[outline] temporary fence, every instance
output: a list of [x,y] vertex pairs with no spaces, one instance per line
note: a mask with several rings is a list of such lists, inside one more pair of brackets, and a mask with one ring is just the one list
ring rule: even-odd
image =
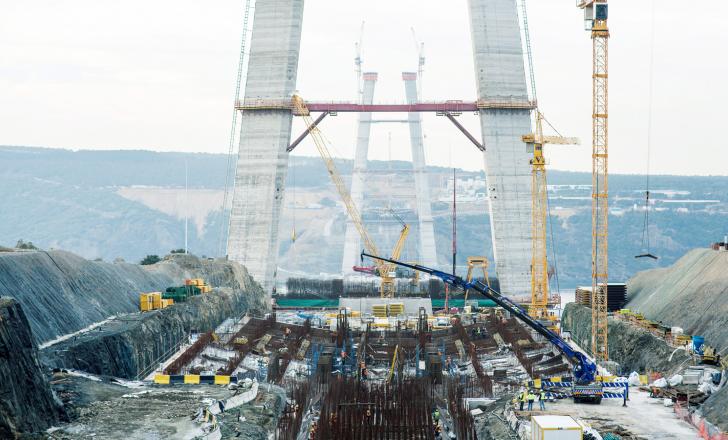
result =
[[691,413],[686,405],[680,402],[676,402],[673,407],[676,416],[690,424],[697,429],[699,438],[706,440],[728,440],[728,435],[696,413]]

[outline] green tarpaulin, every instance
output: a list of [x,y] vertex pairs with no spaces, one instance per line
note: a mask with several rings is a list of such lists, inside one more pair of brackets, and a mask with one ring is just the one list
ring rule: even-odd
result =
[[[276,297],[276,303],[278,307],[289,308],[337,308],[339,304],[338,299],[308,299],[284,298]],[[453,299],[449,300],[449,307],[455,307],[462,308],[464,301],[463,299]],[[497,305],[493,301],[480,299],[478,302],[479,307],[493,307]],[[434,309],[444,308],[444,299],[432,299],[432,305]]]

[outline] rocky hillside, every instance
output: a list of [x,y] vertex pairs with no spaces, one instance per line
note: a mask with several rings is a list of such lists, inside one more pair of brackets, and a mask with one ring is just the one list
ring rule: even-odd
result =
[[686,254],[670,267],[639,272],[628,282],[628,308],[641,312],[649,319],[662,322],[667,325],[682,327],[688,334],[704,336],[708,344],[724,350],[728,345],[728,260],[728,252],[705,249],[694,249]]
[[89,261],[71,253],[62,251],[32,251],[0,253],[0,295],[13,297],[21,303],[26,313],[35,340],[41,343],[65,334],[74,332],[113,315],[138,310],[139,292],[154,291],[168,287],[174,279],[162,273],[151,273],[137,265],[122,263],[115,264]]
[[[622,369],[622,373],[628,374],[632,371],[644,372],[648,370],[660,372],[667,375],[672,373],[689,358],[684,351],[679,351],[673,354],[674,349],[670,347],[662,340],[644,330],[624,322],[610,318],[608,326],[609,350],[609,359],[618,363]],[[570,331],[574,341],[586,350],[591,351],[591,309],[570,302],[565,308],[562,317],[562,325],[565,330]]]
[[45,349],[41,352],[43,363],[50,367],[76,369],[100,375],[106,375],[132,379],[142,378],[154,369],[167,356],[175,351],[179,343],[187,340],[188,335],[194,330],[202,332],[213,330],[227,318],[241,315],[248,311],[261,312],[264,302],[259,299],[265,297],[256,283],[253,288],[246,290],[226,288],[216,289],[211,293],[195,297],[184,303],[176,304],[168,308],[147,313],[127,315],[110,321],[97,329],[59,343]]
[[[28,318],[36,342],[42,343],[66,334],[72,333],[112,316],[138,311],[139,292],[160,291],[171,285],[181,285],[185,278],[204,278],[211,286],[249,290],[254,288],[254,283],[242,266],[228,261],[203,259],[190,255],[171,255],[155,265],[141,266],[134,264],[90,261],[65,251],[30,251],[26,252],[0,252],[0,295],[14,297],[22,304]],[[262,297],[255,301],[264,301]]]
[[15,438],[23,432],[36,432],[46,429],[55,423],[65,418],[65,411],[50,389],[46,376],[37,359],[37,346],[32,336],[28,321],[20,304],[12,298],[2,297],[0,301],[0,397],[0,438],[6,439]]
[[[148,266],[125,265],[153,280],[159,280],[165,286],[182,283],[185,278],[202,278],[215,289],[211,294],[202,295],[165,309],[146,313],[126,313],[111,319],[93,330],[52,345],[42,351],[43,362],[50,367],[71,368],[101,375],[134,378],[147,372],[157,366],[162,356],[170,352],[194,330],[202,332],[212,330],[228,318],[242,315],[247,312],[261,313],[268,309],[267,297],[258,284],[254,282],[243,266],[229,261],[201,259],[193,255],[171,254],[159,263]],[[138,308],[138,289],[120,299],[111,298],[116,303],[131,301],[131,307],[124,306],[124,312],[136,312]],[[110,265],[99,263],[103,268]]]

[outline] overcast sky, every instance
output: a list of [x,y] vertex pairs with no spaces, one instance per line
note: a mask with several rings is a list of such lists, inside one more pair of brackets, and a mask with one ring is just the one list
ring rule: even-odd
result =
[[[62,147],[77,149],[135,149],[220,153],[227,152],[232,100],[242,24],[243,0],[217,0],[212,2],[159,0],[153,1],[61,0],[3,1],[0,16],[0,144]],[[364,70],[380,72],[375,101],[404,101],[401,71],[416,70],[417,57],[410,26],[425,44],[424,99],[475,99],[475,88],[466,0],[375,0],[354,2],[346,0],[306,0],[297,89],[308,99],[354,100],[357,93],[352,59],[362,20],[366,22],[363,38]],[[659,0],[655,9],[654,90],[652,173],[728,175],[728,151],[721,134],[726,122],[723,107],[728,101],[725,18],[728,14],[727,1]],[[574,0],[528,1],[539,103],[543,112],[562,134],[582,138],[582,147],[550,147],[547,152],[551,169],[590,170],[591,114],[591,43]],[[610,173],[645,173],[647,152],[650,33],[653,1],[613,0],[610,5]],[[442,117],[424,116],[428,164],[482,169],[482,155]],[[370,159],[410,159],[406,126],[379,125],[373,130]],[[356,116],[341,115],[322,124],[338,156],[353,157]],[[477,117],[467,114],[460,121],[473,131],[479,132]],[[312,143],[301,144],[296,155],[316,155]],[[297,119],[294,136],[304,127]],[[386,144],[391,131],[391,150]]]

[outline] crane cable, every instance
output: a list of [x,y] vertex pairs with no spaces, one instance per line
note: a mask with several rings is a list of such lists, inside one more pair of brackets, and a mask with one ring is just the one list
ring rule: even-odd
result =
[[[523,36],[525,45],[531,89],[532,100],[537,103],[537,93],[534,70],[532,50],[527,13],[527,9],[526,0],[520,0],[521,12],[521,22],[523,29]],[[560,293],[560,286],[558,276],[558,267],[556,249],[556,244],[553,231],[553,222],[550,204],[550,199],[547,189],[546,196],[548,221],[551,246],[552,260],[554,271],[554,279],[556,286],[556,291]],[[554,131],[558,136],[562,136],[551,123],[541,114],[543,119]],[[548,177],[548,173],[545,175]]]
[[653,115],[654,63],[655,29],[655,0],[652,0],[652,6],[650,47],[649,70],[648,101],[648,118],[647,141],[646,177],[645,200],[643,226],[641,243],[642,249],[645,253],[635,256],[635,258],[650,258],[655,260],[659,258],[650,253],[649,217],[650,207],[650,169],[651,149],[653,125]]
[[[552,261],[554,272],[554,279],[556,287],[556,291],[560,293],[560,285],[558,275],[559,274],[556,247],[556,242],[554,238],[553,225],[553,218],[551,210],[550,197],[546,189],[546,197],[548,220],[548,225],[551,244]],[[556,129],[554,125],[550,123],[543,113],[541,115],[542,120],[560,137],[562,137],[561,133]],[[548,181],[548,173],[546,173],[546,178]]]
[[[226,220],[225,212],[229,198],[233,198],[234,194],[234,187],[233,194],[229,195],[230,182],[231,176],[234,184],[234,174],[232,170],[232,161],[237,125],[238,110],[234,108],[240,97],[242,78],[245,60],[246,46],[251,5],[251,0],[245,0],[243,12],[243,25],[236,82],[234,100],[233,112],[229,140],[224,187],[224,195],[221,210],[221,220],[220,231],[218,239],[218,255],[224,255],[227,251],[227,245],[229,230],[229,222],[232,215]],[[222,249],[224,244],[225,250]]]

